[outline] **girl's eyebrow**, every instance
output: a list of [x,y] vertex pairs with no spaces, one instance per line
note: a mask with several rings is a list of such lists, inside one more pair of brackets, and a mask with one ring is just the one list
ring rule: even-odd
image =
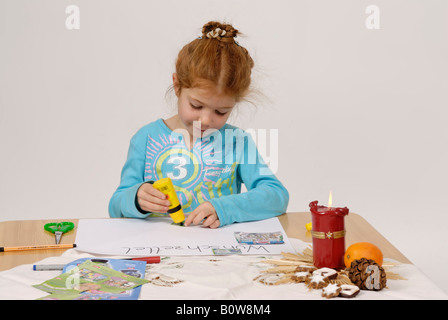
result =
[[193,97],[189,97],[192,99],[190,100],[194,100],[192,101],[198,104],[204,105],[204,103],[197,99]]

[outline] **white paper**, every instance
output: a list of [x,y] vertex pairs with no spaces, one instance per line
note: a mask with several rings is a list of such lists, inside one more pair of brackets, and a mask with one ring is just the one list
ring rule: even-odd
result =
[[[197,226],[182,227],[173,224],[170,217],[152,217],[147,219],[80,219],[78,224],[76,240],[77,250],[95,254],[141,256],[174,256],[197,255],[213,255],[212,248],[227,249],[240,249],[242,254],[255,254],[259,255],[276,254],[283,252],[295,252],[278,219],[274,218],[253,222],[237,223],[214,229]],[[239,244],[234,236],[234,232],[282,232],[284,244],[255,245]]]

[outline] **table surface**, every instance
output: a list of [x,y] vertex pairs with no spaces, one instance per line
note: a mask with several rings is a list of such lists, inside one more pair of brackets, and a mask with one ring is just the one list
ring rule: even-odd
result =
[[[79,219],[70,219],[58,220],[52,219],[50,220],[26,220],[8,221],[0,222],[0,247],[17,246],[44,245],[55,244],[55,238],[53,234],[44,230],[44,225],[49,222],[66,221],[72,221],[75,225],[75,229],[63,234],[60,244],[70,244],[75,243],[77,226]],[[346,247],[357,242],[371,242],[378,246],[382,251],[385,258],[389,258],[397,260],[403,263],[412,263],[386,239],[363,218],[359,215],[355,213],[350,213],[345,219],[345,223],[347,232],[346,237]],[[46,249],[42,250],[7,252],[0,253],[0,271],[7,270],[16,266],[24,264],[30,264],[41,260],[48,257],[57,256],[61,255],[66,249]],[[289,238],[296,238],[308,242],[312,242],[311,233],[305,229],[305,224],[311,222],[311,214],[308,212],[290,212],[282,215],[278,217],[286,233]]]

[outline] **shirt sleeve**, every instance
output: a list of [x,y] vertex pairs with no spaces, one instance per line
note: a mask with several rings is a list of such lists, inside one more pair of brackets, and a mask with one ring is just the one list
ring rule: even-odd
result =
[[141,130],[135,134],[131,140],[126,161],[121,173],[121,180],[119,186],[111,198],[109,205],[109,213],[110,217],[146,218],[150,213],[143,213],[136,205],[136,195],[139,188],[145,182],[144,179],[145,154],[146,144],[146,135],[143,130]]
[[[236,174],[238,180],[246,185],[247,192],[214,198],[210,200],[216,211],[220,222],[220,226],[228,225],[233,223],[266,219],[285,213],[289,202],[289,195],[288,191],[269,168],[260,155],[251,137],[247,137],[248,144],[244,149],[244,157],[240,158],[242,163],[237,164]],[[248,152],[255,152],[256,157],[256,161],[252,161]]]

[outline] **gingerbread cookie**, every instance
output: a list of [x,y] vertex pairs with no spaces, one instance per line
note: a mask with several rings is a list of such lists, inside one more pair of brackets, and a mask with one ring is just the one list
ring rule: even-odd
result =
[[151,284],[158,286],[172,287],[176,284],[183,282],[182,280],[168,276],[161,274],[157,273],[148,274],[145,278],[150,281]]
[[297,265],[296,271],[298,272],[302,272],[306,271],[311,273],[316,270],[317,270],[317,268],[311,265],[299,265],[298,267]]
[[308,271],[300,271],[302,272],[297,272],[290,278],[296,282],[305,282],[310,274]]
[[338,284],[328,284],[327,286],[322,289],[322,297],[329,298],[337,297],[340,293],[342,289],[341,288]]
[[283,274],[275,274],[267,273],[262,275],[261,275],[253,279],[254,280],[266,285],[277,285],[282,279]]
[[313,271],[313,275],[320,275],[324,277],[324,278],[328,280],[332,280],[337,278],[338,274],[336,270],[324,267],[325,268],[316,269],[318,270]]
[[350,285],[344,284],[342,285],[341,286],[341,290],[339,295],[342,297],[347,298],[352,298],[356,296],[360,291],[359,287],[358,287],[355,285]]
[[314,274],[307,277],[309,278],[306,279],[306,283],[309,288],[314,289],[319,289],[323,288],[328,285],[328,280],[323,277],[322,275],[318,274]]

